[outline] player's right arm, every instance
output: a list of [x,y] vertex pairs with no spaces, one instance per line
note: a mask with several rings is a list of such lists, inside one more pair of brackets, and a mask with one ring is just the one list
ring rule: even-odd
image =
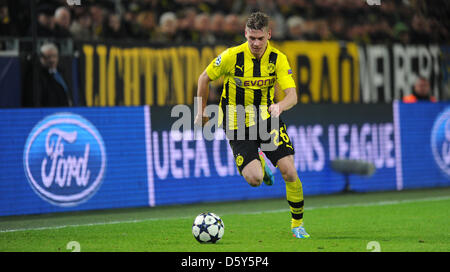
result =
[[198,107],[194,123],[196,125],[200,125],[204,124],[208,121],[208,117],[204,115],[204,110],[206,107],[207,102],[209,93],[209,82],[217,79],[223,75],[229,74],[232,62],[231,61],[231,54],[229,48],[223,52],[210,63],[203,73],[199,76],[197,88],[197,102]]
[[205,107],[206,107],[207,101],[209,94],[209,82],[211,81],[205,69],[205,71],[199,76],[198,82],[197,93],[197,103],[198,107],[195,119],[195,124],[200,126],[205,124],[208,120],[209,119],[208,117],[203,115]]

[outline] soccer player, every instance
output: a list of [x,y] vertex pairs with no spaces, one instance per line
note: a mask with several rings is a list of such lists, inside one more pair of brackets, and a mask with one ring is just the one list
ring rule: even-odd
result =
[[[199,77],[197,95],[201,102],[196,113],[195,124],[199,125],[206,124],[208,118],[204,113],[209,92],[209,82],[224,76],[224,86],[219,105],[220,110],[219,119],[220,125],[224,128],[235,158],[236,164],[240,173],[251,186],[259,186],[263,182],[270,186],[274,181],[273,175],[266,163],[261,149],[269,160],[279,169],[286,184],[286,195],[292,216],[291,227],[294,236],[298,238],[309,238],[303,226],[303,189],[294,164],[294,151],[293,146],[287,134],[286,127],[279,117],[281,113],[293,107],[297,102],[296,86],[292,76],[292,71],[285,55],[270,44],[271,32],[268,26],[270,17],[261,12],[255,12],[250,15],[246,23],[245,32],[246,42],[238,46],[229,48],[213,60]],[[275,86],[285,93],[285,97],[278,103],[274,103],[274,93]],[[259,132],[256,137],[252,137],[251,132],[258,131],[260,127],[270,135],[269,139],[262,137]],[[244,130],[245,138],[239,137],[239,129]],[[252,130],[252,126],[257,126],[258,130]]]

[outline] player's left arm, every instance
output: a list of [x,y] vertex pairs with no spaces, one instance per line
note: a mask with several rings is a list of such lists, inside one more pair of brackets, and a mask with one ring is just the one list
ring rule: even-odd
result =
[[[283,111],[289,110],[291,108],[296,105],[298,101],[296,88],[292,87],[291,87],[284,90],[285,95],[283,99],[277,103],[270,105],[271,106],[267,109],[273,117],[279,117]],[[277,87],[279,85],[276,85],[276,89]]]
[[288,110],[297,104],[298,99],[297,96],[297,90],[294,88],[288,88],[283,91],[285,95],[283,99],[277,103],[270,105],[269,110],[270,114],[274,117],[279,117],[282,112]]
[[277,103],[271,105],[268,110],[273,117],[279,117],[282,112],[288,110],[297,104],[297,94],[296,85],[292,75],[292,70],[285,55],[280,53],[279,55],[279,59],[276,66],[277,82],[275,86],[275,91],[281,90],[284,91],[285,95],[283,99]]

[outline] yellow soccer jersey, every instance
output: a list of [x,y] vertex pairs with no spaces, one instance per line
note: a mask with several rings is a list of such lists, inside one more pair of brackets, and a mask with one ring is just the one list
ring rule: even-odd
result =
[[[212,81],[224,76],[224,86],[220,102],[221,113],[219,117],[219,125],[224,121],[224,125],[228,125],[228,129],[233,130],[237,129],[238,127],[236,106],[242,105],[245,109],[245,125],[248,127],[255,124],[255,114],[259,114],[263,121],[269,118],[268,107],[273,104],[274,94],[274,87],[277,82],[281,90],[289,88],[295,88],[296,86],[292,76],[292,71],[285,55],[275,48],[268,42],[266,51],[260,60],[256,59],[251,52],[247,42],[238,46],[229,48],[223,52],[210,63],[206,69],[207,74]],[[223,120],[223,113],[228,113],[228,117]]]

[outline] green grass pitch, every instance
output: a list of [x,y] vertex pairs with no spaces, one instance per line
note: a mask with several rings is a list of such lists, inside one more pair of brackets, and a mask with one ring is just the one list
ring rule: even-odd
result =
[[[190,205],[80,212],[22,216],[0,217],[0,252],[70,252],[72,247],[67,248],[70,241],[77,241],[82,252],[231,252],[368,252],[374,250],[385,252],[450,252],[450,188],[359,194],[348,194],[305,197],[305,210],[304,217],[306,230],[310,233],[311,238],[302,240],[293,238],[290,231],[290,213],[285,199],[256,200],[224,203],[205,203]],[[225,224],[225,235],[217,244],[200,244],[192,237],[191,228],[195,216],[204,211],[213,212],[221,216]]]

